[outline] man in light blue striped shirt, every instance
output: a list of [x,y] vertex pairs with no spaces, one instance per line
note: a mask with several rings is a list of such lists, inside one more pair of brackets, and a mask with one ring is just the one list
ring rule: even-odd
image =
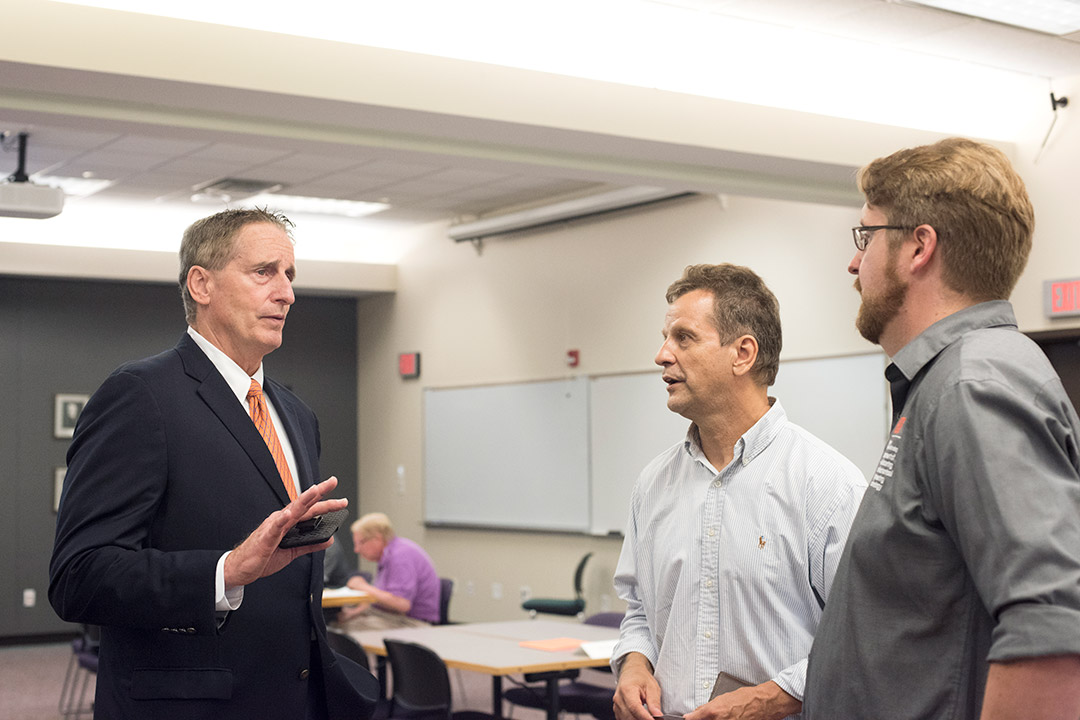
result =
[[614,707],[619,720],[649,720],[664,713],[695,719],[799,717],[804,686],[806,660],[839,557],[866,484],[861,472],[838,452],[787,419],[781,404],[766,394],[777,373],[782,342],[778,303],[761,278],[744,266],[692,265],[668,290],[663,343],[655,359],[668,386],[668,408],[692,421],[685,440],[654,459],[642,472],[634,488],[625,540],[615,576],[615,588],[628,607],[612,662],[619,675]]

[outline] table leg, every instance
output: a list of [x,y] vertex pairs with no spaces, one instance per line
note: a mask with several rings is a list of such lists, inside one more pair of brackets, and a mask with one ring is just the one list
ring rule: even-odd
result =
[[559,710],[559,674],[555,673],[546,680],[547,700],[547,720],[558,720]]
[[492,675],[493,715],[497,718],[502,718],[502,677],[498,675]]
[[380,698],[384,701],[389,700],[387,693],[387,656],[376,656],[376,675],[379,688]]

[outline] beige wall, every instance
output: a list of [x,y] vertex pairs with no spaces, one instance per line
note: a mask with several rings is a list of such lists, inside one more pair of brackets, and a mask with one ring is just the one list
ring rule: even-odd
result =
[[[415,250],[400,261],[396,296],[360,301],[360,512],[382,510],[391,515],[399,532],[420,542],[430,552],[440,573],[458,580],[451,614],[457,621],[521,617],[519,590],[524,585],[540,596],[567,596],[575,563],[586,550],[595,552],[584,581],[589,612],[621,606],[611,592],[611,579],[621,542],[613,539],[551,533],[424,529],[422,517],[422,388],[555,378],[566,374],[565,350],[580,349],[582,375],[652,369],[665,310],[664,289],[689,263],[730,261],[757,268],[779,297],[783,316],[786,358],[865,352],[870,349],[851,326],[858,300],[845,269],[853,251],[849,228],[857,221],[858,209],[733,197],[705,197],[612,218],[487,242],[479,256],[469,244],[455,244],[447,238],[444,226],[429,226]],[[396,354],[410,350],[422,353],[422,378],[407,382],[396,377]],[[492,598],[492,583],[502,584],[502,600]],[[397,466],[404,467],[404,493],[398,485]],[[515,483],[514,469],[508,466],[506,482]]]
[[[458,580],[451,616],[464,621],[521,617],[519,590],[524,585],[537,595],[567,596],[575,563],[586,550],[596,553],[584,579],[589,612],[623,607],[610,590],[620,545],[618,540],[581,535],[424,528],[422,502],[422,388],[546,379],[565,376],[564,352],[572,347],[582,351],[579,372],[586,375],[651,369],[665,307],[663,291],[688,263],[729,261],[749,265],[763,275],[780,299],[787,359],[864,352],[872,348],[852,328],[858,301],[845,268],[853,252],[849,229],[858,219],[858,209],[731,196],[723,200],[706,196],[634,213],[486,242],[479,256],[470,245],[450,242],[441,224],[423,228],[413,250],[400,260],[397,295],[360,300],[360,511],[385,510],[402,533],[428,548],[440,573]],[[1078,326],[1076,321],[1049,321],[1042,318],[1041,280],[1080,275],[1080,246],[1075,211],[1075,188],[1080,186],[1080,133],[1064,114],[1038,164],[1032,160],[1045,128],[1023,148],[1017,163],[1028,183],[1039,218],[1034,253],[1013,298],[1022,330]],[[396,377],[396,355],[408,351],[422,352],[422,378],[406,382]],[[502,599],[492,598],[492,583],[502,584]],[[507,468],[506,482],[515,483],[514,468]]]
[[[1052,120],[1047,97],[1045,121],[1033,136],[1029,145],[1023,147],[1017,165],[1025,179],[1036,213],[1036,229],[1033,249],[1026,269],[1012,296],[1021,328],[1027,330],[1041,330],[1080,325],[1077,318],[1051,321],[1043,316],[1042,280],[1080,277],[1080,216],[1077,211],[1080,206],[1080,126],[1075,111],[1070,115],[1073,104],[1061,111],[1042,155],[1036,155]],[[1054,80],[1055,94],[1080,102],[1080,76]]]

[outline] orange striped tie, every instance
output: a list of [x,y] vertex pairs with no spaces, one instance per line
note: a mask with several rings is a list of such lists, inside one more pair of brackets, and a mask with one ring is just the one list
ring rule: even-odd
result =
[[291,501],[297,497],[297,491],[287,462],[269,414],[265,400],[260,386],[253,378],[247,396],[251,418],[268,446]]

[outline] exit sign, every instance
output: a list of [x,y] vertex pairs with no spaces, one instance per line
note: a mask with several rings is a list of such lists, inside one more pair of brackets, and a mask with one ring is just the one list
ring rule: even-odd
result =
[[1046,316],[1052,318],[1059,317],[1080,316],[1080,278],[1075,279],[1053,280],[1044,281],[1044,308]]

